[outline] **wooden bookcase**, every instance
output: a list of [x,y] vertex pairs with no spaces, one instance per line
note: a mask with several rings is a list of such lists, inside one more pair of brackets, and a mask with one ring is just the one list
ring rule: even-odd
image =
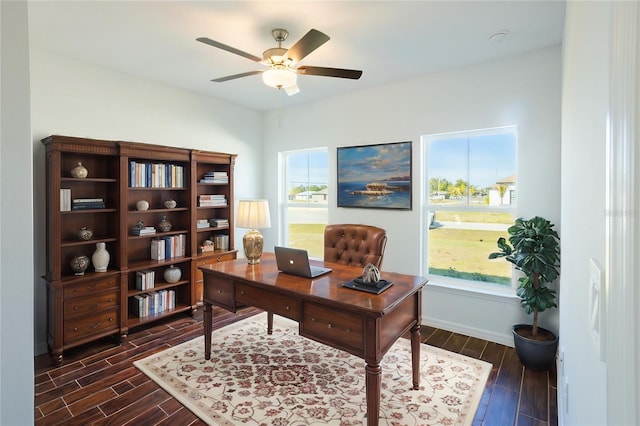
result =
[[[64,350],[110,335],[126,336],[129,329],[179,312],[194,311],[202,299],[202,276],[197,270],[198,265],[237,258],[233,241],[233,173],[236,155],[129,142],[108,141],[53,135],[42,140],[46,150],[46,220],[47,226],[46,267],[48,342],[52,357],[59,363]],[[96,272],[92,265],[81,275],[76,275],[70,265],[74,257],[85,254],[90,260],[98,242],[104,242],[110,255],[110,263],[106,272]],[[104,208],[63,211],[61,189],[70,189],[72,199],[104,199]],[[174,294],[174,304],[167,304],[168,297],[163,297],[162,310],[143,316],[138,315],[135,308],[146,294],[165,294]],[[151,248],[153,240],[164,240],[165,246],[171,242],[174,251],[160,260],[152,259]],[[216,235],[227,235],[228,248],[202,253],[200,247],[208,240],[214,240]],[[226,204],[199,208],[199,195],[225,196]],[[144,290],[136,288],[137,276],[142,272],[155,275],[153,287]],[[197,225],[199,219],[222,219],[228,221],[228,225],[215,228],[202,228]],[[229,176],[227,182],[199,183],[210,170]],[[164,270],[172,266],[181,269],[181,278],[176,282],[168,283],[164,278]],[[131,230],[140,223],[157,228],[155,234],[135,235]],[[73,178],[70,173],[79,161],[89,170],[87,178]],[[82,226],[93,230],[93,237],[86,242],[77,238],[76,233]],[[172,224],[170,230],[161,230],[157,224],[163,217]],[[139,211],[138,204],[140,200],[148,201],[148,209]],[[175,200],[175,207],[164,205],[167,200]]]

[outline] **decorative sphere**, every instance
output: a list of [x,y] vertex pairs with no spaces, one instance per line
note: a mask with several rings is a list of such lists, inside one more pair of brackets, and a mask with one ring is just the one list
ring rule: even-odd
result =
[[165,200],[164,205],[165,207],[171,209],[176,207],[177,206],[177,202],[175,200],[171,199],[166,201]]
[[142,211],[148,210],[149,206],[149,202],[146,200],[139,200],[136,204],[136,206],[137,210]]
[[90,259],[84,255],[80,255],[73,258],[70,263],[71,270],[77,275],[83,275],[87,269],[90,263]]
[[86,227],[82,227],[76,231],[76,236],[79,241],[86,241],[91,240],[91,239],[93,235],[93,231],[90,229]]
[[181,278],[181,269],[172,265],[169,268],[165,269],[164,274],[164,278],[166,282],[170,283],[174,283],[178,282]]

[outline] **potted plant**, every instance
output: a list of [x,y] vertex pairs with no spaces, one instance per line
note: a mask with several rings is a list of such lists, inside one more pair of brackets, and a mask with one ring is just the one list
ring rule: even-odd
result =
[[489,254],[489,259],[503,257],[514,265],[516,269],[523,272],[524,276],[519,279],[517,294],[521,299],[521,305],[528,314],[533,314],[532,325],[520,324],[513,326],[514,343],[516,351],[522,363],[529,368],[539,370],[547,369],[551,365],[555,358],[558,342],[558,337],[550,331],[538,326],[538,314],[550,308],[556,307],[556,291],[546,286],[558,278],[560,261],[559,236],[553,228],[553,224],[544,218],[536,216],[528,220],[518,218],[513,226],[509,227],[509,243],[502,237],[498,239],[497,246],[501,251]]

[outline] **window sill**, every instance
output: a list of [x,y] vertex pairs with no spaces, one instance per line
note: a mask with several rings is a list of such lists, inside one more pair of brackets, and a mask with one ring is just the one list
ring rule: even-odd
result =
[[466,296],[479,297],[492,300],[498,300],[507,303],[519,302],[519,298],[516,294],[514,289],[510,287],[506,287],[495,285],[479,284],[473,281],[457,280],[452,280],[439,276],[428,276],[429,281],[427,285],[427,288],[440,292],[452,293]]

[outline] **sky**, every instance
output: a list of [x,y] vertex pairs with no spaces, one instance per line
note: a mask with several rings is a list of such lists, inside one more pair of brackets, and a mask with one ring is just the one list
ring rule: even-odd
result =
[[396,143],[362,146],[338,148],[337,158],[338,168],[338,176],[339,182],[366,182],[379,181],[394,177],[399,177],[410,176],[411,172],[411,142]]
[[288,158],[288,173],[289,171],[288,181],[297,183],[308,182],[312,184],[328,184],[328,154],[326,149],[321,150],[303,151],[299,153],[289,153]]
[[515,135],[510,133],[503,133],[491,135],[466,137],[454,136],[444,136],[440,139],[434,139],[429,142],[428,155],[429,178],[444,178],[453,183],[460,178],[479,188],[487,187],[506,177],[516,175],[516,151]]

